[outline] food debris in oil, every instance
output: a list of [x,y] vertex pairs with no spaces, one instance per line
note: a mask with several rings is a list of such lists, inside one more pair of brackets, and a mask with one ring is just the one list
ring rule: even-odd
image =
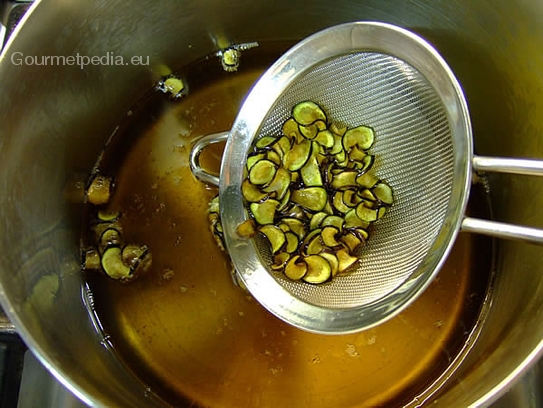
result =
[[222,67],[225,72],[236,72],[240,65],[241,55],[241,51],[247,50],[249,49],[258,47],[259,44],[256,42],[247,43],[232,45],[220,50],[215,55],[220,58]]
[[[245,53],[236,73],[227,72],[211,57],[179,69],[180,76],[190,88],[190,94],[177,100],[171,100],[155,90],[134,106],[105,150],[96,167],[100,173],[115,177],[115,192],[102,210],[121,213],[123,240],[146,245],[154,257],[149,270],[129,285],[122,285],[102,274],[86,270],[85,280],[92,297],[91,313],[100,324],[96,327],[107,339],[113,353],[155,393],[174,406],[203,406],[270,407],[292,405],[299,407],[366,406],[400,406],[425,393],[428,384],[438,381],[451,366],[451,360],[464,354],[469,334],[476,324],[488,285],[491,255],[487,238],[469,235],[460,235],[439,277],[410,308],[384,324],[357,334],[330,336],[307,333],[294,328],[274,317],[231,281],[229,261],[217,246],[209,231],[207,207],[216,190],[203,185],[192,176],[187,162],[191,142],[201,136],[229,129],[247,92],[261,74],[289,44],[261,44],[252,52]],[[218,171],[221,145],[201,159],[203,164]],[[473,190],[469,210],[474,215],[486,211],[484,200]],[[97,214],[89,203],[83,220],[89,225]],[[82,237],[85,243],[94,238],[87,233]]]

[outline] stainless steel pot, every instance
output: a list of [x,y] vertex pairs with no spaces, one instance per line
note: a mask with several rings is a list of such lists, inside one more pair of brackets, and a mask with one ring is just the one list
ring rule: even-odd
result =
[[[222,36],[236,43],[267,40],[297,40],[327,26],[353,20],[385,21],[411,29],[431,41],[449,63],[464,87],[471,113],[477,153],[487,155],[542,158],[543,154],[543,76],[543,28],[539,23],[543,15],[543,4],[535,0],[517,4],[505,1],[453,1],[440,3],[389,1],[291,3],[285,0],[271,3],[174,0],[125,2],[97,0],[83,3],[71,0],[44,0],[36,4],[0,59],[0,161],[3,165],[0,187],[1,224],[0,291],[2,305],[28,344],[60,380],[91,405],[158,406],[163,403],[126,371],[102,345],[82,300],[78,244],[80,223],[79,210],[61,197],[65,181],[76,172],[89,172],[104,142],[123,113],[157,81],[160,64],[176,67],[217,50],[215,38]],[[543,252],[538,247],[516,242],[499,242],[494,288],[485,309],[486,317],[473,347],[431,402],[439,406],[485,405],[497,397],[537,359],[543,346],[543,327],[540,323],[543,310]],[[491,179],[495,217],[507,222],[543,227],[541,180],[498,175]],[[151,65],[88,65],[82,69],[73,65],[31,65],[20,57],[108,55],[149,56]]]

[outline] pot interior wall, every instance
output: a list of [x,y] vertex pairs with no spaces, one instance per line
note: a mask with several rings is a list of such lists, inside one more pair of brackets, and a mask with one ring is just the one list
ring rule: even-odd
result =
[[[0,187],[1,226],[0,287],[4,309],[20,329],[27,342],[58,375],[85,400],[105,405],[150,406],[162,403],[112,358],[98,338],[94,325],[82,301],[78,244],[81,208],[66,201],[63,192],[67,181],[75,174],[88,174],[105,142],[124,113],[158,80],[162,66],[178,67],[217,50],[221,37],[232,43],[272,40],[295,41],[329,25],[354,20],[375,20],[393,23],[413,30],[432,42],[452,67],[463,86],[471,111],[477,153],[490,155],[543,157],[543,79],[539,73],[543,71],[543,29],[540,24],[543,6],[535,0],[516,5],[506,1],[462,1],[431,3],[394,1],[334,2],[317,1],[301,6],[284,0],[271,3],[203,1],[140,1],[129,4],[114,0],[83,3],[71,0],[41,0],[2,55],[0,69],[0,160],[3,164]],[[443,406],[466,405],[488,398],[527,365],[539,351],[543,328],[539,323],[543,307],[543,254],[539,248],[522,243],[499,243],[495,285],[479,341],[435,401]],[[491,179],[493,204],[497,219],[543,227],[541,181],[523,177],[497,176]],[[18,65],[12,56],[78,55],[150,56],[150,66],[121,66]]]

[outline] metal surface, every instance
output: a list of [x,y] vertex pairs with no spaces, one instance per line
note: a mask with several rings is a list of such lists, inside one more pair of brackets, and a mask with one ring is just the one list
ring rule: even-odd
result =
[[539,160],[533,160],[509,158],[475,156],[473,159],[472,166],[475,171],[490,172],[496,172],[523,175],[542,176],[543,174],[543,161]]
[[465,232],[477,233],[504,239],[511,239],[539,244],[543,244],[543,230],[502,223],[494,221],[484,220],[465,217],[462,221],[461,229]]
[[20,387],[20,396],[17,404],[17,408],[33,408],[37,407],[46,408],[81,408],[89,406],[79,400],[56,380],[55,378],[51,376],[31,351],[27,351],[24,357],[24,366],[22,379]]
[[[410,305],[436,275],[450,249],[459,229],[464,226],[473,231],[484,232],[483,223],[461,222],[467,199],[471,174],[472,140],[467,106],[459,85],[447,65],[430,45],[412,33],[387,24],[359,22],[332,27],[311,36],[288,51],[258,81],[235,121],[226,146],[221,171],[226,181],[220,184],[221,216],[230,255],[249,292],[272,313],[289,323],[312,332],[341,334],[373,327],[394,316]],[[376,129],[376,142],[372,150],[377,158],[376,173],[394,187],[395,203],[384,219],[378,222],[373,235],[364,249],[357,267],[350,274],[325,285],[308,285],[302,282],[293,282],[274,273],[261,245],[239,237],[235,230],[247,217],[240,187],[245,177],[245,159],[255,140],[263,136],[280,134],[282,124],[288,119],[293,105],[307,99],[317,102],[335,120],[350,126],[364,124]],[[543,243],[543,230],[530,230],[510,227],[503,236]],[[495,236],[504,228],[489,231]],[[519,167],[501,167],[512,172]],[[540,175],[543,162],[538,162]]]
[[[307,8],[285,0],[271,3],[200,1],[141,1],[130,4],[114,0],[89,2],[42,0],[35,8],[24,29],[19,29],[1,58],[0,76],[14,79],[0,82],[0,155],[3,165],[0,200],[3,215],[0,242],[5,250],[0,256],[2,304],[30,347],[56,376],[90,404],[110,406],[160,406],[101,344],[79,296],[80,280],[77,249],[79,217],[60,197],[65,182],[73,172],[89,171],[101,147],[121,116],[157,79],[157,65],[179,66],[217,50],[211,38],[219,33],[237,43],[268,39],[297,40],[327,26],[358,19],[385,21],[407,27],[429,39],[449,62],[463,86],[470,107],[477,151],[485,155],[542,157],[543,67],[543,25],[543,5],[537,0],[523,2],[495,1],[408,2],[398,1],[334,2],[317,1]],[[543,255],[539,247],[516,242],[502,242],[499,247],[495,285],[484,322],[473,348],[440,390],[426,401],[429,406],[488,406],[536,361],[541,352],[543,301]],[[543,225],[539,180],[495,175],[490,181],[501,188],[492,190],[496,217],[515,224]],[[14,66],[9,59],[17,51],[31,56],[88,54],[153,55],[153,67],[63,66]],[[285,16],[296,23],[284,30]]]
[[207,171],[200,164],[200,154],[210,145],[217,143],[224,142],[228,139],[229,132],[220,132],[213,134],[207,135],[201,138],[192,146],[190,154],[190,167],[193,174],[201,181],[214,186],[218,186],[220,181],[219,175],[212,174]]

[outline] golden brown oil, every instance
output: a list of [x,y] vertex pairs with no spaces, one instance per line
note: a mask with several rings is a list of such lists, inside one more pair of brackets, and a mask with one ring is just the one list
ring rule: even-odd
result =
[[[149,273],[133,283],[124,285],[99,274],[87,274],[87,284],[94,297],[94,311],[115,354],[131,370],[155,393],[173,406],[246,407],[335,407],[402,406],[423,397],[430,386],[439,387],[440,378],[466,348],[466,341],[476,324],[489,282],[491,263],[490,240],[461,233],[443,269],[431,285],[411,307],[387,323],[356,334],[336,336],[310,334],[291,327],[274,317],[243,291],[232,284],[228,259],[215,245],[208,228],[207,204],[217,191],[197,181],[189,171],[188,156],[192,141],[203,135],[229,129],[245,95],[261,73],[277,54],[260,50],[245,54],[238,73],[224,73],[215,58],[188,66],[182,73],[190,88],[190,94],[179,102],[168,101],[164,94],[154,93],[134,107],[105,149],[99,167],[101,173],[115,175],[116,190],[109,208],[122,211],[121,221],[126,241],[149,245],[154,262]],[[484,198],[473,193],[470,212],[485,212]],[[220,150],[207,154],[206,165],[218,169]]]

